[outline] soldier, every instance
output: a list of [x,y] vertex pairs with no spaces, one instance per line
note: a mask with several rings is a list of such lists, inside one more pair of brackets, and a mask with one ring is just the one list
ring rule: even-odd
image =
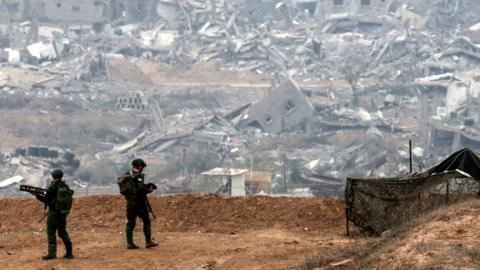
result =
[[146,244],[146,248],[150,248],[158,246],[151,238],[151,224],[148,212],[148,207],[147,194],[153,192],[156,187],[154,184],[144,184],[144,180],[145,176],[142,172],[147,165],[142,159],[136,159],[132,161],[132,171],[126,173],[124,177],[119,177],[118,182],[121,194],[125,196],[127,202],[126,209],[127,220],[126,231],[127,249],[138,249],[139,247],[133,243],[133,233],[136,223],[136,218],[138,217],[142,219],[143,223],[143,228]]
[[36,198],[45,204],[45,207],[48,207],[47,222],[48,250],[48,254],[42,257],[43,260],[50,260],[56,258],[56,231],[62,240],[65,246],[66,252],[65,256],[62,258],[69,259],[73,259],[72,244],[66,229],[67,217],[71,207],[73,192],[63,180],[62,182],[63,170],[55,169],[51,174],[53,180],[48,187],[46,195],[37,194]]

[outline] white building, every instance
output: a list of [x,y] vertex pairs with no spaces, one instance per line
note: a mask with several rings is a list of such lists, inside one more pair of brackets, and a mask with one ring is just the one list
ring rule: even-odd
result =
[[228,190],[232,196],[246,196],[245,185],[245,174],[250,171],[246,169],[217,168],[214,169],[201,173],[201,175],[212,177],[220,177],[224,180],[226,180],[225,186]]

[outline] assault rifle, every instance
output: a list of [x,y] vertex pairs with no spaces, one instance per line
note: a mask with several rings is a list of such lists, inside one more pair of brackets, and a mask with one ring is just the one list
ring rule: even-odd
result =
[[[147,196],[145,196],[147,207],[148,211],[151,213],[153,218],[156,219],[156,217],[151,206]],[[148,183],[146,186],[149,188],[153,188],[151,189],[156,190],[157,188],[157,186],[156,185],[152,183]]]
[[[47,189],[37,187],[26,185],[20,185],[20,191],[30,192],[32,194],[37,195],[46,196],[47,192]],[[44,220],[48,215],[47,211],[46,213],[45,211],[42,217],[39,221],[40,222]],[[44,209],[48,208],[47,207],[46,203]]]
[[30,192],[31,193],[35,195],[41,195],[45,196],[47,193],[47,189],[37,187],[26,185],[20,185],[20,191]]

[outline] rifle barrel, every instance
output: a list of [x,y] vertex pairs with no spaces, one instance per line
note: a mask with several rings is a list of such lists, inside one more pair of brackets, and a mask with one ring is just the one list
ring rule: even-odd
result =
[[26,185],[20,185],[20,191],[30,192],[30,193],[46,195],[47,193],[47,189],[37,187]]

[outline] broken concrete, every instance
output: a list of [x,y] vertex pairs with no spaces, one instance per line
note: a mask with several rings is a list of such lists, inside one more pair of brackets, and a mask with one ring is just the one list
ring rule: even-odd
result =
[[285,83],[272,90],[264,99],[252,105],[248,111],[248,115],[243,120],[244,124],[239,124],[242,126],[257,126],[270,133],[281,133],[279,132],[290,130],[295,127],[301,126],[304,131],[307,131],[313,117],[314,109],[312,105],[302,93],[301,90],[296,83],[290,80]]

